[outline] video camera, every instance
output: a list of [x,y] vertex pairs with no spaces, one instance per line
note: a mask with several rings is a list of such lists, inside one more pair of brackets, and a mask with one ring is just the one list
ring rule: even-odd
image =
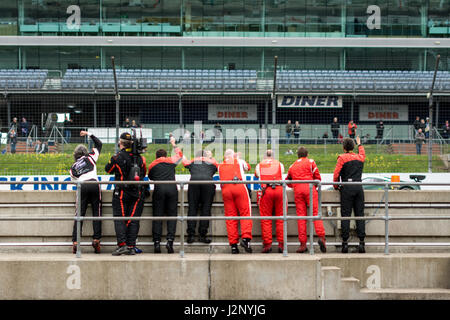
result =
[[132,142],[133,140],[132,149],[132,153],[135,154],[140,154],[144,153],[146,148],[147,148],[147,139],[142,137],[142,129],[140,132],[140,138],[137,138],[137,136],[136,129],[132,129]]

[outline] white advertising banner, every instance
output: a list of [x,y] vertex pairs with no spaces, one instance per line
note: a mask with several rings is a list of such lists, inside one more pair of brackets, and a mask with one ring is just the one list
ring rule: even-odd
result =
[[[116,135],[116,128],[88,128],[88,132],[91,133],[100,139],[104,143],[115,143]],[[135,128],[136,132],[137,138],[141,138],[141,131],[142,133],[142,138],[146,138],[148,143],[152,143],[152,128]],[[129,128],[119,128],[119,136],[124,132],[132,133],[132,130]]]
[[297,95],[285,95],[283,96],[278,96],[278,107],[281,108],[342,108],[343,104],[342,101],[342,97],[338,96],[319,96]]
[[208,104],[208,120],[223,122],[226,121],[245,121],[250,120],[257,121],[257,105],[249,104]]
[[[13,191],[69,191],[76,190],[76,185],[72,184],[58,184],[54,182],[71,181],[71,177],[67,175],[53,176],[0,176],[0,181],[9,182],[13,182],[10,184],[0,184],[0,190],[4,191],[8,190]],[[447,183],[450,179],[450,173],[414,173],[427,176],[422,182],[427,183]],[[362,179],[372,177],[389,178],[393,175],[399,175],[402,182],[415,182],[409,178],[411,173],[369,173],[362,175]],[[450,186],[422,186],[421,190],[449,190]],[[114,181],[114,176],[110,175],[98,175],[99,181],[110,182]],[[190,181],[190,175],[188,174],[176,174],[176,181]],[[322,182],[333,182],[333,174],[321,174]],[[102,184],[102,190],[114,190],[114,183]],[[244,179],[247,181],[259,181],[253,174],[246,174]],[[248,187],[252,190],[260,190],[260,184],[249,184]],[[332,185],[323,185],[322,190],[332,189]],[[219,176],[215,175],[212,179],[219,180]],[[283,174],[283,179],[287,178],[287,174]],[[31,182],[31,184],[24,184],[20,182]],[[220,183],[215,187],[220,190]],[[154,190],[154,185],[151,185],[151,189]],[[184,185],[186,190],[189,185]],[[148,181],[147,176],[143,179]],[[40,183],[32,183],[34,182],[42,182]]]
[[359,105],[359,121],[408,121],[408,105]]

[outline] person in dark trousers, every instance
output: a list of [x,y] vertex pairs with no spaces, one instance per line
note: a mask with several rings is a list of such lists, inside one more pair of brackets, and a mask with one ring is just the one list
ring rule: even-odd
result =
[[[81,144],[76,147],[73,154],[75,161],[70,170],[70,174],[73,180],[84,181],[98,181],[97,168],[97,162],[102,149],[102,142],[96,137],[86,131],[81,131],[79,136],[88,136],[92,139],[94,146],[91,152],[89,153],[86,147]],[[92,214],[95,217],[102,217],[102,207],[101,186],[93,184],[81,184],[81,193],[80,216],[85,216],[89,204],[91,204]],[[93,220],[93,237],[92,246],[97,254],[101,252],[100,242],[102,234],[102,224],[100,220]],[[75,255],[77,249],[77,222],[75,221],[73,226],[72,239],[73,245],[72,250]],[[80,228],[80,236],[82,233],[83,221],[81,221]]]
[[380,120],[377,124],[376,127],[377,134],[376,137],[377,140],[381,140],[383,137],[384,130],[384,126],[383,121]]
[[299,143],[300,134],[301,132],[301,128],[298,121],[295,121],[295,123],[293,127],[293,131],[295,142],[295,143]]
[[[146,173],[146,162],[145,157],[134,153],[132,148],[133,141],[130,133],[124,132],[120,136],[118,153],[111,157],[110,161],[106,164],[105,169],[107,173],[115,175],[115,181],[142,181]],[[142,214],[145,196],[145,187],[142,185],[127,185],[121,184],[115,186],[112,203],[113,209],[113,216],[120,217],[140,217]],[[117,240],[118,247],[113,251],[112,255],[116,256],[123,255],[133,255],[140,251],[136,246],[136,241],[140,225],[139,220],[115,220],[114,224]]]
[[71,128],[73,121],[72,119],[69,119],[69,117],[66,117],[64,123],[63,121],[64,131],[64,135],[66,143],[70,143],[71,135]]
[[334,116],[333,121],[331,124],[331,133],[332,131],[333,138],[337,144],[338,134],[339,136],[340,124],[338,122],[338,118]]
[[443,135],[442,135],[444,139],[449,139],[450,135],[450,125],[448,120],[446,120],[444,126],[442,128]]
[[[212,184],[190,184],[188,188],[188,201],[189,203],[188,216],[197,216],[198,209],[200,211],[200,216],[211,216],[211,209],[214,198],[216,185]],[[213,176],[217,172],[218,164],[214,158],[208,158],[205,150],[199,150],[197,153],[195,158],[191,161],[184,158],[183,160],[183,164],[185,168],[189,169],[191,176],[190,181],[200,180],[205,181],[213,180]],[[200,220],[198,229],[199,237],[198,241],[208,244],[212,241],[207,236],[209,225],[209,220]],[[195,220],[187,220],[187,243],[193,243],[195,240],[195,232],[197,221]]]
[[416,150],[417,155],[421,155],[421,150],[425,140],[426,140],[425,134],[423,133],[421,128],[419,128],[418,132],[415,136]]
[[418,116],[416,116],[416,118],[414,122],[413,121],[413,125],[415,132],[416,135],[420,127],[421,121],[420,122],[420,117]]
[[16,152],[17,138],[17,134],[15,130],[13,129],[11,129],[8,135],[10,144],[10,152],[13,154],[17,153]]
[[26,119],[27,118],[22,118],[21,122],[20,123],[20,128],[21,136],[26,138],[26,136],[27,138],[29,133],[30,127],[30,126]]
[[[175,167],[181,162],[183,155],[181,149],[176,146],[174,137],[170,137],[170,142],[174,149],[175,155],[171,157],[167,157],[167,151],[163,149],[156,150],[156,159],[149,165],[148,172],[148,176],[151,181],[175,181]],[[153,213],[154,216],[177,216],[178,191],[176,184],[155,184],[155,186],[152,197]],[[160,245],[162,233],[162,220],[153,220],[152,227],[154,246],[154,253],[161,253]],[[174,253],[173,244],[175,238],[176,226],[176,220],[167,220],[167,240],[166,247],[168,253]]]
[[[333,177],[333,182],[360,182],[361,180],[365,158],[365,151],[361,143],[359,136],[357,136],[356,141],[358,148],[358,154],[352,153],[355,146],[353,139],[349,138],[345,138],[343,142],[343,149],[345,153],[340,155],[338,158]],[[350,217],[353,209],[356,217],[364,216],[364,193],[362,185],[334,185],[334,188],[340,191],[341,203],[341,217]],[[365,253],[365,220],[356,220],[357,235],[360,241],[358,249],[358,253]],[[348,243],[350,227],[350,220],[341,220],[342,232],[342,253],[348,253]]]
[[286,144],[290,144],[291,140],[291,136],[293,131],[293,129],[291,121],[292,120],[288,120],[288,121],[285,127],[286,137]]

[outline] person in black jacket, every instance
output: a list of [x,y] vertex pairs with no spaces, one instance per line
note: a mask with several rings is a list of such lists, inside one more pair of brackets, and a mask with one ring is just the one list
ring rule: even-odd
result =
[[382,139],[383,137],[384,130],[384,126],[383,121],[380,120],[379,123],[378,122],[376,126],[377,136],[376,134],[376,139]]
[[338,134],[339,136],[340,124],[338,122],[338,118],[336,117],[334,117],[333,122],[331,124],[331,130],[333,137],[333,138],[337,144]]
[[[86,131],[81,131],[79,136],[89,136],[95,144],[90,154],[87,149],[82,143],[75,148],[73,155],[75,161],[70,170],[70,175],[73,180],[84,181],[98,181],[97,166],[97,162],[102,149],[102,143],[97,137]],[[81,191],[80,216],[85,216],[89,204],[91,204],[93,216],[101,217],[102,213],[101,186],[93,184],[81,184]],[[100,253],[100,241],[102,234],[102,224],[101,220],[93,220],[93,237],[92,246],[96,254]],[[72,239],[73,243],[72,250],[75,255],[77,248],[77,222],[75,221],[73,226]],[[81,221],[80,228],[80,236],[82,233],[83,221]]]
[[[146,173],[146,161],[144,157],[138,154],[132,153],[132,147],[133,141],[130,133],[121,133],[119,144],[119,152],[113,156],[105,167],[107,173],[115,175],[115,181],[142,181]],[[115,186],[112,203],[113,209],[113,216],[125,217],[138,217],[142,214],[145,196],[145,189],[143,185],[127,185],[121,184]],[[134,255],[137,251],[136,244],[136,240],[139,230],[139,220],[115,220],[114,223],[118,246],[112,254],[116,256],[124,254],[127,255]],[[138,168],[133,168],[135,163]]]
[[[170,141],[176,153],[173,157],[167,157],[167,151],[163,149],[156,150],[156,159],[149,165],[148,176],[151,181],[175,181],[175,167],[181,162],[183,155],[181,150],[176,146],[174,137],[170,137]],[[177,216],[178,191],[176,184],[156,184],[152,195],[153,215],[156,216]],[[162,232],[162,220],[153,220],[152,227],[154,246],[154,253],[161,253],[160,243]],[[176,229],[176,220],[167,220],[167,241],[166,246],[168,253],[174,253],[173,245]]]
[[[190,184],[188,188],[188,201],[189,203],[188,216],[197,216],[198,209],[200,209],[200,216],[211,216],[211,208],[215,193],[215,184]],[[206,150],[199,150],[192,161],[183,158],[183,163],[184,167],[188,168],[191,174],[191,181],[202,181],[213,180],[213,176],[217,171],[218,165],[215,159],[207,157]],[[199,225],[199,241],[207,244],[212,241],[206,237],[209,226],[209,220],[200,220]],[[195,220],[188,220],[187,225],[187,243],[194,243],[195,232],[197,221]]]

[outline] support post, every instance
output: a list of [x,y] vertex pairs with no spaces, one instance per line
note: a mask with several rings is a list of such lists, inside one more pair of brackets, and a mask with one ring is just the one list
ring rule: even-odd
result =
[[[313,221],[311,218],[309,221],[310,242],[310,254],[313,255],[314,253],[314,241],[313,243],[314,237],[314,230]],[[313,184],[311,183],[309,183],[309,216],[312,217],[313,217]]]
[[77,258],[81,258],[81,230],[81,186],[80,182],[77,183],[76,198],[76,219],[77,231],[76,235],[77,247],[76,256]]
[[285,182],[284,181],[282,186],[283,188],[283,199],[282,197],[283,205],[283,252],[283,257],[287,257],[288,255],[287,235],[287,198],[286,187],[287,187]]
[[388,200],[388,196],[389,184],[386,184],[385,187],[385,251],[385,255],[388,255],[389,253],[389,217]]
[[184,184],[182,183],[180,183],[181,196],[180,211],[180,220],[181,224],[180,235],[180,257],[183,258],[184,258],[184,242],[185,234],[184,229],[185,231],[184,220],[184,204],[185,198],[184,193],[185,195],[184,188]]

